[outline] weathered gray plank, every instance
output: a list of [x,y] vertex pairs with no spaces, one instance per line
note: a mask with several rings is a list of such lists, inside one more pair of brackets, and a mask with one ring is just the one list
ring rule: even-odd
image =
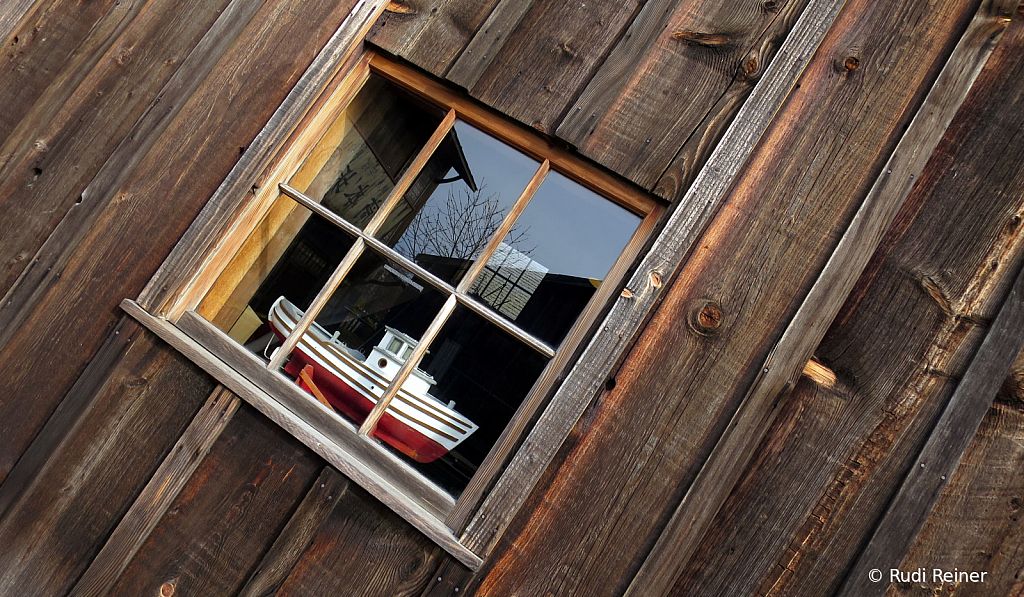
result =
[[341,501],[341,497],[349,489],[349,481],[343,476],[331,467],[325,467],[309,492],[239,594],[238,597],[272,597],[276,594],[308,547],[320,525],[327,519]]
[[957,467],[989,408],[992,398],[1003,382],[1017,354],[1024,345],[1024,270],[1022,270],[979,349],[938,421],[877,526],[869,542],[858,558],[837,596],[841,597],[883,595],[888,585],[884,582],[873,582],[868,575],[869,571],[876,568],[886,571],[897,567],[902,562]]
[[18,424],[0,428],[0,472],[5,473],[22,453],[103,342],[118,317],[117,305],[125,296],[136,296],[238,159],[239,148],[248,145],[325,42],[348,13],[349,4],[318,0],[304,3],[302,11],[294,11],[290,1],[270,0],[260,9],[260,15],[251,20],[242,36],[247,42],[233,45],[191,97],[125,182],[113,194],[62,270],[48,272],[46,295],[39,298],[0,351],[0,362],[8,374],[8,384],[0,389],[0,419],[17,420]]
[[132,506],[107,540],[104,546],[68,595],[78,597],[106,595],[191,476],[238,408],[240,401],[225,389],[218,387],[199,411],[156,471]]
[[420,595],[443,552],[436,546],[359,487],[354,486],[339,497],[340,503],[320,526],[307,549],[296,564],[276,595],[280,597],[305,597],[311,595],[357,595],[361,597],[411,597]]
[[624,351],[629,346],[659,300],[665,283],[679,265],[704,226],[714,213],[763,133],[802,72],[807,60],[816,49],[843,2],[822,1],[811,5],[758,85],[689,191],[626,286],[631,296],[619,298],[605,319],[601,329],[581,355],[580,362],[569,374],[557,392],[551,407],[544,414],[464,534],[464,541],[476,551],[487,551],[503,532],[554,455],[558,447],[603,385]]
[[[1024,391],[1024,352],[1017,356],[1013,371],[1000,391],[977,433],[911,550],[898,568],[902,571],[913,571],[923,567],[929,570],[926,582],[899,583],[890,587],[892,597],[917,597],[931,593],[944,583],[934,581],[931,569],[985,572],[984,582],[954,584],[957,597],[989,597],[1019,594],[1021,588],[1020,571],[1024,566],[1024,553],[1019,549],[1024,533],[1024,523],[1019,515],[1024,487],[1024,412],[1021,408]],[[884,582],[888,582],[889,576],[886,570]]]
[[[676,505],[702,467],[829,258],[885,162],[891,154],[976,10],[975,2],[944,3],[941,8],[906,0],[878,12],[873,3],[854,0],[845,6],[751,158],[682,270],[607,388],[580,419],[558,454],[558,464],[535,489],[529,502],[536,508],[521,511],[499,553],[493,554],[481,592],[512,585],[523,593],[570,592],[580,596],[622,590],[657,538]],[[834,57],[854,46],[872,49],[861,54],[855,77],[836,76]]]
[[646,4],[625,35],[601,66],[557,128],[556,134],[579,148],[580,152],[647,189],[653,188],[659,177],[708,112],[726,91],[736,75],[744,71],[749,52],[759,45],[759,40],[774,21],[792,22],[792,17],[800,13],[805,3],[798,0],[768,3],[758,0],[722,3],[717,0],[655,0]]
[[79,388],[88,395],[86,408],[82,408],[57,445],[45,454],[31,456],[45,461],[29,485],[10,506],[0,525],[0,594],[47,597],[66,594],[82,574],[114,528],[210,394],[213,384],[207,376],[132,321],[115,330],[125,337],[120,361],[101,379]]
[[681,568],[686,565],[730,492],[753,456],[749,446],[763,438],[778,411],[777,404],[793,385],[857,281],[901,206],[992,52],[1006,24],[986,5],[977,15],[950,58],[818,278],[769,356],[726,431],[692,485],[631,585],[626,596],[663,595],[670,589]]
[[[134,101],[96,103],[88,101],[64,106],[67,116],[52,124],[47,136],[61,157],[48,156],[44,163],[37,164],[61,173],[47,181],[37,181],[29,191],[36,200],[28,202],[27,210],[45,210],[49,201],[53,211],[65,214],[52,229],[31,230],[27,227],[4,240],[6,246],[28,254],[35,242],[24,237],[46,231],[48,235],[24,267],[0,306],[0,347],[4,343],[56,279],[54,272],[60,272],[103,208],[113,199],[114,192],[129,176],[191,96],[263,4],[265,0],[233,0],[225,7],[200,3],[216,19],[193,49],[182,31],[171,30],[159,19],[134,36],[140,39],[156,36],[179,40],[180,46],[163,49],[167,55],[188,51],[184,61],[175,57],[163,59],[153,43],[147,48],[160,68],[130,74],[115,63],[105,74],[131,90],[126,96]],[[174,3],[167,18],[174,23],[190,22],[192,28],[204,22],[203,15],[190,11],[181,3]],[[87,165],[104,160],[82,191],[78,185],[92,170]],[[131,130],[127,128],[147,97],[154,97]],[[157,87],[167,76],[167,63],[180,65],[157,93]],[[104,90],[106,95],[125,95],[124,89]],[[116,147],[107,158],[107,146]],[[112,120],[123,124],[112,129]],[[0,246],[0,260],[6,249]],[[93,93],[80,93],[88,99]]]
[[139,548],[107,594],[112,595],[236,595],[286,525],[288,520],[323,468],[323,462],[281,428],[243,403]]
[[403,0],[399,2],[390,2],[387,10],[367,37],[367,41],[409,61],[437,76],[443,77],[469,41],[500,0],[481,0],[468,2],[463,0]]
[[[448,76],[453,82],[465,86],[475,98],[500,111],[545,133],[552,132],[636,15],[644,0],[596,0],[584,2],[565,2],[558,0],[536,0],[523,15],[523,2],[516,0],[499,4],[452,68]],[[511,28],[500,48],[496,46],[495,35],[499,36]]]

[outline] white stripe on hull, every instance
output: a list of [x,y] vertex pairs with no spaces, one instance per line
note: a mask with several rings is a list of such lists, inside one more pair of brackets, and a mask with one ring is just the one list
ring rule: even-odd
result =
[[[478,426],[462,415],[428,394],[418,395],[407,390],[408,379],[385,411],[417,432],[451,450],[476,430]],[[314,363],[375,404],[391,381],[348,354],[345,347],[336,341],[314,321],[300,339],[296,349]],[[290,334],[303,312],[281,296],[271,308],[270,319],[280,332],[286,335]]]

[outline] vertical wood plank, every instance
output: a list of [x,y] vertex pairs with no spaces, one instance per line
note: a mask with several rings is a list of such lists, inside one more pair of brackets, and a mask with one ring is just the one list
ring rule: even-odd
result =
[[818,278],[769,356],[725,432],[680,504],[627,592],[627,596],[665,594],[674,581],[674,576],[689,560],[751,458],[750,445],[764,437],[777,411],[778,402],[792,386],[849,294],[914,183],[920,176],[933,152],[990,55],[1006,24],[1005,18],[990,6],[983,6],[968,28],[841,239]]
[[888,585],[869,578],[869,571],[876,568],[888,571],[902,562],[957,467],[989,408],[991,398],[1002,384],[1024,342],[1024,270],[1022,270],[975,356],[896,493],[838,593],[839,597],[883,595]]
[[[1019,548],[1024,532],[1024,522],[1020,520],[1021,497],[1024,493],[1024,414],[1023,405],[1024,352],[1017,357],[1013,370],[982,423],[980,428],[910,552],[898,567],[905,572],[920,568],[987,572],[984,583],[954,583],[956,597],[986,597],[1019,594],[1022,584],[1019,573],[1024,566],[1024,555]],[[927,583],[900,583],[889,588],[889,594],[895,597],[922,595],[939,587],[929,572]]]
[[279,534],[323,468],[323,461],[282,429],[247,405],[242,405],[126,567],[111,588],[109,595],[236,595]]
[[646,3],[620,43],[612,51],[557,128],[556,134],[579,148],[580,152],[646,188],[653,188],[659,177],[708,112],[724,94],[735,77],[745,71],[756,72],[757,64],[749,65],[749,55],[773,21],[792,22],[792,16],[801,12],[805,3],[795,0],[767,4],[760,0],[722,3],[717,0],[654,0]]
[[341,500],[342,495],[349,489],[349,481],[334,469],[326,466],[285,527],[237,597],[271,597],[275,595],[307,548],[317,530],[324,521],[330,515]]
[[[623,589],[659,536],[675,505],[691,484],[834,249],[885,160],[892,151],[977,8],[972,1],[928,7],[909,1],[878,12],[870,2],[848,1],[738,179],[733,182],[728,199],[703,234],[699,244],[615,376],[581,418],[558,455],[558,466],[530,498],[534,509],[523,511],[505,539],[511,544],[492,556],[481,592],[508,586],[525,593],[564,591],[585,595]],[[852,46],[872,49],[862,54],[856,79],[836,77],[834,56]],[[706,331],[688,323],[703,312],[719,323]],[[474,520],[469,529],[490,530],[494,523]],[[603,479],[599,493],[588,481]],[[543,566],[536,566],[540,554],[545,554]],[[884,105],[870,99],[886,97]]]
[[213,389],[210,379],[135,323],[128,323],[116,331],[127,337],[123,354],[116,366],[92,387],[87,405],[50,453],[31,456],[45,462],[0,522],[0,594],[47,597],[66,594],[102,546],[105,539],[134,501]]
[[469,2],[458,0],[403,0],[399,2],[390,2],[387,10],[367,37],[367,41],[409,61],[437,76],[443,76],[458,57],[466,45],[500,0],[482,0]]
[[45,293],[34,300],[30,312],[0,351],[0,362],[11,374],[0,394],[0,418],[19,422],[0,429],[0,473],[5,474],[40,428],[101,344],[117,316],[117,306],[124,297],[137,295],[238,158],[240,148],[248,145],[328,38],[347,15],[351,4],[326,0],[305,3],[302,11],[294,11],[290,1],[267,2],[241,35],[245,42],[232,47],[189,100],[130,176],[107,200],[102,212],[61,269],[47,272]]
[[[523,12],[523,2],[500,2],[447,75],[450,80],[467,88],[474,97],[494,108],[545,133],[553,133],[557,125],[629,25],[643,4],[643,0],[597,0],[577,3],[554,0],[540,0],[529,3],[529,9]],[[500,35],[504,43],[496,48],[493,39]]]
[[[1024,249],[1017,219],[1023,211],[1019,156],[1003,151],[1021,131],[1019,95],[1021,24],[1015,20],[1007,29],[888,234],[816,354],[840,376],[836,388],[798,396],[804,414],[780,422],[757,451],[766,456],[750,470],[741,490],[735,493],[715,524],[720,531],[703,545],[675,585],[676,594],[729,595],[751,589],[769,595],[831,596],[923,441],[976,349]],[[770,500],[761,498],[782,482],[790,489]],[[945,537],[951,550],[961,543]]]
[[358,595],[362,597],[403,597],[420,595],[444,553],[439,548],[360,488],[353,486],[338,498],[339,503],[318,529],[313,539],[277,593],[278,597],[317,595]]
[[105,595],[154,528],[233,416],[240,403],[239,399],[223,388],[218,387],[199,411],[111,535],[97,556],[69,594],[80,597]]
[[[19,190],[22,211],[64,214],[52,229],[53,218],[44,223],[26,215],[26,225],[0,241],[0,260],[7,250],[32,256],[5,297],[0,312],[0,345],[6,342],[41,294],[55,281],[52,271],[59,272],[118,186],[123,183],[221,57],[235,41],[264,0],[233,0],[225,7],[218,3],[190,5],[179,2],[160,11],[150,11],[119,40],[124,53],[101,64],[78,93],[64,106],[62,115],[49,123],[45,135],[53,149],[33,163],[49,175]],[[131,50],[146,42],[147,59],[131,61]],[[167,46],[141,41],[152,37],[175,41]],[[9,210],[9,217],[18,218],[18,208]],[[185,30],[167,24],[189,23]],[[198,34],[203,37],[192,47]]]

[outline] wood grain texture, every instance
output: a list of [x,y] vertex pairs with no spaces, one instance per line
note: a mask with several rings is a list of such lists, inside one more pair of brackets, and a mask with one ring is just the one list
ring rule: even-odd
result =
[[839,597],[882,595],[886,589],[884,584],[870,580],[867,573],[874,568],[889,570],[898,566],[903,560],[932,511],[948,481],[956,469],[989,408],[991,399],[1009,373],[1015,357],[1024,344],[1024,272],[1021,271],[986,336],[909,470],[846,579],[839,593]]
[[[749,493],[769,491],[768,478],[791,479],[785,498],[772,506],[753,506],[751,501],[733,499],[730,508],[745,513],[731,537],[704,547],[713,555],[693,561],[688,584],[679,580],[677,593],[716,594],[714,587],[729,587],[728,574],[747,569],[753,554],[774,552],[778,559],[756,580],[766,595],[831,595],[912,461],[976,349],[1006,290],[1013,270],[1020,261],[1021,182],[1016,161],[1003,150],[1021,128],[1014,75],[1019,67],[1020,23],[1014,22],[1007,30],[882,245],[816,354],[838,374],[844,389],[828,399],[837,404],[835,414],[815,414],[772,432],[765,446],[798,441],[804,436],[823,438],[810,446],[753,469],[747,482],[758,487]],[[797,531],[783,540],[765,531],[764,521]],[[825,425],[828,432],[812,431]]]
[[234,595],[239,591],[286,524],[291,515],[322,469],[323,463],[304,446],[275,424],[244,404],[239,409],[123,572],[109,591],[109,595],[158,595],[162,592],[185,595]]
[[319,527],[341,501],[341,496],[349,490],[350,482],[333,468],[325,467],[285,527],[239,594],[239,597],[271,597],[276,594],[296,564],[305,552]]
[[339,503],[319,528],[309,545],[276,595],[280,597],[315,595],[346,595],[372,597],[400,597],[420,595],[435,569],[442,553],[439,548],[363,490],[356,486],[338,497]]
[[[450,80],[469,89],[472,96],[507,115],[546,133],[553,133],[559,122],[629,25],[642,5],[644,0],[599,0],[577,3],[549,0],[531,2],[526,12],[520,16],[522,3],[505,0],[497,6],[448,74]],[[504,35],[502,46],[494,47],[494,36]]]
[[105,595],[171,504],[232,417],[240,404],[239,399],[222,387],[217,387],[178,440],[100,551],[69,594],[75,596],[96,596]]
[[0,554],[0,594],[39,596],[65,595],[105,542],[105,537],[114,529],[211,392],[213,383],[196,368],[133,322],[118,329],[118,336],[126,336],[118,365],[89,388],[78,388],[89,396],[88,406],[80,411],[73,425],[46,457],[43,465],[0,522],[0,540],[5,547]]
[[357,0],[336,30],[260,131],[216,190],[206,205],[139,296],[140,304],[163,315],[188,295],[190,281],[197,276],[223,237],[230,237],[239,216],[250,202],[252,194],[260,195],[260,189],[271,188],[276,193],[275,182],[266,178],[274,173],[279,150],[292,135],[303,136],[300,124],[318,120],[316,111],[345,80],[332,81],[339,70],[348,67],[357,70],[363,58],[356,50],[363,35],[385,4],[383,0]]
[[741,63],[742,67],[736,72],[732,81],[696,126],[651,190],[654,194],[672,202],[679,200],[694,181],[699,171],[704,165],[724,133],[779,50],[787,35],[807,6],[807,1],[786,2],[780,6],[778,15],[751,45]]
[[662,297],[663,290],[722,201],[779,108],[790,93],[843,2],[816,2],[790,35],[779,58],[772,63],[692,186],[666,223],[661,233],[626,285],[626,289],[611,308],[601,327],[557,391],[551,403],[494,489],[464,533],[464,541],[480,551],[489,550],[506,528],[554,457],[558,447],[604,387],[613,386],[614,371]]
[[[55,280],[51,273],[62,269],[92,223],[180,109],[260,7],[263,0],[233,0],[226,7],[219,3],[190,5],[180,3],[145,12],[118,41],[119,53],[103,61],[62,109],[58,117],[47,123],[45,138],[50,139],[44,156],[33,158],[32,163],[49,176],[35,177],[27,187],[0,187],[0,194],[9,191],[19,195],[18,205],[8,210],[9,218],[21,218],[27,224],[3,238],[0,251],[18,251],[20,255],[30,255],[0,307],[0,346],[8,339],[37,300]],[[20,148],[32,154],[39,152],[27,142]],[[30,215],[41,213],[52,214],[43,221]],[[148,41],[152,37],[167,41],[162,44]]]
[[348,12],[350,6],[326,1],[306,4],[303,11],[295,12],[289,2],[266,3],[241,35],[247,42],[233,46],[174,119],[125,183],[114,192],[63,268],[47,272],[46,290],[0,352],[0,363],[13,373],[1,393],[0,410],[4,417],[17,418],[19,425],[5,427],[0,442],[0,474],[5,475],[95,353],[117,317],[116,307],[122,298],[137,294],[238,158],[239,148],[247,146],[311,60]]
[[13,38],[14,32],[25,17],[30,14],[39,4],[36,0],[13,0],[5,4],[4,11],[0,12],[0,41],[4,47],[8,47],[14,42]]
[[932,582],[931,569],[987,571],[985,583],[953,583],[954,589],[948,593],[958,597],[1005,596],[1019,594],[1022,587],[1019,572],[1024,565],[1024,556],[1019,548],[1024,532],[1019,514],[1024,486],[1024,455],[1021,431],[1024,427],[1021,384],[1024,356],[1024,352],[1017,357],[1013,370],[985,417],[976,435],[910,552],[899,566],[900,570],[912,571],[922,566],[929,569],[928,583],[900,583],[890,586],[886,595],[892,597],[921,597],[934,594],[938,583]]
[[735,77],[746,69],[752,71],[748,55],[756,47],[765,31],[780,17],[780,9],[788,16],[781,21],[792,23],[792,17],[800,12],[804,4],[796,0],[772,3],[772,10],[767,10],[761,0],[723,3],[713,0],[660,1],[646,3],[623,39],[610,54],[557,128],[556,134],[579,148],[580,152],[648,189],[653,187],[679,150],[726,91]]
[[[142,0],[119,2],[108,0],[86,3],[63,0],[42,0],[4,37],[6,42],[0,66],[0,105],[10,106],[0,117],[0,138],[3,142],[0,158],[0,172],[6,167],[14,148],[27,139],[35,140],[25,129],[33,130],[54,116],[63,104],[76,90],[95,64],[103,57],[123,30],[129,26],[149,2]],[[41,112],[38,118],[26,117],[34,111]],[[20,142],[8,143],[19,136]],[[22,135],[14,134],[21,127]]]
[[777,403],[798,377],[861,274],[914,183],[920,176],[933,152],[990,55],[1006,23],[991,5],[985,5],[976,15],[878,177],[817,279],[768,357],[728,427],[677,509],[627,592],[627,596],[665,594],[674,582],[674,574],[689,561],[716,514],[751,459],[750,445],[761,441],[777,411]]
[[[559,466],[534,493],[531,504],[492,561],[480,591],[493,591],[499,586],[528,593],[558,590],[583,595],[623,590],[669,518],[672,508],[694,479],[826,261],[924,97],[920,87],[930,85],[976,10],[972,2],[930,8],[910,1],[880,13],[868,2],[848,1],[742,174],[662,303],[616,375],[613,389],[602,392],[559,452]],[[713,333],[696,333],[679,322],[689,321],[710,302],[720,305],[721,323]],[[863,49],[857,78],[836,76],[835,56],[853,45]],[[590,483],[591,479],[603,479],[599,494]],[[535,565],[540,553],[547,555],[544,566]]]
[[460,0],[402,0],[383,14],[366,39],[370,42],[393,54],[401,57],[437,76],[443,77],[500,0],[485,0],[468,2]]

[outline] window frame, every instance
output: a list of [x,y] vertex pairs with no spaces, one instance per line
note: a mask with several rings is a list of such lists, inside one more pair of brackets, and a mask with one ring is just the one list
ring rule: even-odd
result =
[[[249,165],[250,196],[239,198],[237,191],[246,172],[228,178],[137,300],[125,300],[124,310],[292,434],[471,569],[476,569],[486,555],[473,553],[457,538],[494,484],[563,379],[638,260],[666,207],[663,202],[548,140],[426,75],[365,47],[320,77],[308,83],[304,105],[285,104],[278,110],[301,114],[288,134],[264,149],[263,164]],[[377,442],[266,365],[194,311],[251,232],[283,193],[323,216],[327,211],[285,185],[373,72],[542,163],[541,170],[553,170],[642,218],[634,234],[559,346],[549,348],[549,362],[457,501]],[[473,308],[472,299],[463,291],[457,302]],[[264,131],[280,125],[276,114]],[[370,242],[362,231],[355,238]]]

